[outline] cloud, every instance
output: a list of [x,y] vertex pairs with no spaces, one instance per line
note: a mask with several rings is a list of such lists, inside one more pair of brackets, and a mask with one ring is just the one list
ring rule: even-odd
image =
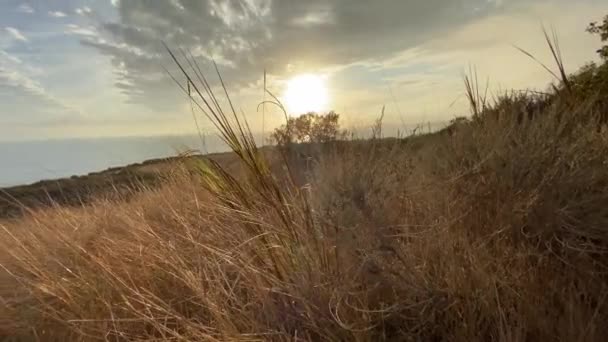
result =
[[[41,1],[17,0],[10,3],[6,12],[24,20],[18,24],[8,21],[6,31],[0,39],[0,126],[8,127],[7,120],[28,124],[76,121],[75,106],[83,111],[86,119],[94,118],[104,121],[116,118],[149,122],[146,135],[169,130],[167,123],[189,123],[188,103],[162,67],[176,75],[179,83],[185,83],[160,41],[164,41],[179,54],[179,47],[192,53],[214,83],[212,59],[217,62],[232,95],[251,116],[252,129],[261,126],[261,114],[256,117],[255,106],[261,98],[260,82],[266,69],[270,88],[279,97],[287,79],[299,73],[316,73],[327,75],[333,108],[344,113],[345,120],[367,124],[387,104],[387,121],[399,122],[390,115],[397,113],[409,122],[450,118],[458,108],[459,114],[466,113],[465,102],[450,106],[462,91],[462,72],[470,64],[476,66],[482,79],[490,75],[491,86],[518,87],[544,87],[551,77],[509,45],[516,44],[532,52],[545,62],[552,62],[545,52],[540,22],[557,24],[568,70],[573,71],[581,62],[592,57],[599,41],[583,32],[586,25],[608,9],[602,0],[373,0],[240,0],[179,0],[157,1],[143,0],[107,1],[103,4],[90,1],[63,1],[61,7],[35,7],[40,17],[14,13],[20,2],[43,6]],[[68,15],[74,20],[57,20],[46,13],[50,10],[64,10],[58,17]],[[97,127],[84,119],[78,123],[93,132]],[[282,116],[267,115],[265,123],[267,129],[276,116],[277,124]],[[126,123],[121,133],[128,134],[133,125]],[[118,134],[118,127],[113,130],[90,134]]]
[[35,11],[29,4],[25,3],[24,3],[20,5],[19,5],[16,10],[17,12],[31,14],[35,12]]
[[[0,66],[2,66],[2,64],[9,64],[7,63],[15,64],[19,65],[23,63],[21,59],[6,52],[2,50],[0,50]],[[1,62],[4,61],[4,63]]]
[[49,10],[48,15],[55,18],[62,18],[67,16],[67,14],[63,12],[59,11],[50,11]]
[[76,14],[83,15],[91,14],[92,13],[92,9],[89,7],[85,6],[81,8],[76,8],[75,11]]
[[[11,117],[7,115],[0,116],[3,121],[17,119],[23,121],[29,121],[37,119],[49,120],[49,113],[51,118],[55,119],[77,114],[78,111],[63,101],[52,94],[38,81],[31,76],[38,72],[35,68],[30,66],[25,63],[18,57],[10,54],[5,51],[0,51],[0,112],[5,113],[15,113],[15,116]],[[30,116],[28,120],[23,120],[24,115]]]
[[26,42],[28,41],[27,37],[24,35],[17,29],[13,27],[5,27],[5,29],[10,35],[13,38],[19,41]]
[[95,27],[90,26],[88,27],[84,27],[74,24],[69,24],[65,26],[64,34],[65,33],[67,34],[88,37],[94,37],[98,36],[98,33]]
[[252,0],[160,1],[130,0],[113,3],[120,9],[119,22],[100,22],[99,26],[103,42],[84,38],[83,43],[111,57],[114,66],[120,66],[116,71],[122,91],[135,102],[155,104],[159,97],[172,101],[161,95],[171,85],[159,65],[172,65],[160,41],[164,41],[172,48],[182,47],[192,53],[202,65],[208,65],[212,59],[219,63],[225,77],[233,87],[242,88],[257,82],[264,68],[272,75],[284,75],[289,72],[307,72],[369,60],[384,59],[497,10],[497,3],[484,0],[429,0],[425,1],[405,0],[376,0],[372,6],[368,0]]
[[[387,121],[394,121],[402,114],[410,121],[440,120],[468,113],[468,106],[465,99],[462,78],[470,66],[476,70],[483,87],[488,79],[490,94],[497,95],[512,89],[519,90],[529,89],[546,90],[550,81],[554,81],[548,73],[529,58],[515,49],[512,44],[524,47],[551,68],[555,69],[553,59],[544,39],[541,27],[541,17],[548,26],[552,23],[559,23],[557,31],[567,72],[574,72],[583,64],[593,59],[595,47],[600,43],[597,38],[585,33],[584,29],[589,21],[603,11],[592,3],[563,3],[539,2],[530,4],[523,4],[507,11],[501,11],[469,23],[446,34],[438,36],[386,60],[364,63],[361,67],[373,74],[366,79],[375,79],[380,86],[373,84],[365,87],[366,92],[380,94],[385,92],[398,94],[396,98],[376,96],[376,101],[384,101],[387,105]],[[346,85],[344,98],[357,99],[357,108],[373,108],[372,104],[366,107],[358,98],[350,95],[354,91]]]

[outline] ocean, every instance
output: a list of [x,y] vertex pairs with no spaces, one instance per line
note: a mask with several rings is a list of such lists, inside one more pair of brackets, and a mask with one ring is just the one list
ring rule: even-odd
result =
[[[202,150],[202,143],[198,136],[183,136],[130,137],[109,138],[49,140],[14,142],[0,142],[0,187],[4,187],[31,183],[41,180],[62,178],[74,175],[83,175],[92,172],[104,170],[110,167],[122,166],[150,159],[174,156],[190,149]],[[205,143],[208,153],[223,152],[228,150],[227,146],[216,136],[209,136],[205,138]]]
[[[197,135],[177,135],[173,136],[67,139],[14,142],[0,142],[0,187],[5,187],[31,183],[42,180],[54,179],[87,174],[91,172],[101,171],[111,167],[123,166],[144,161],[150,159],[175,156],[181,152],[194,149],[199,151],[203,150],[201,140]],[[401,126],[384,125],[383,132],[387,136],[396,136],[398,131],[403,137],[403,132],[409,133],[413,132],[415,127],[419,128],[417,133],[428,133],[445,127],[446,123],[442,122],[421,125]],[[206,153],[225,152],[229,150],[223,141],[216,135],[210,135],[205,138]],[[368,137],[371,131],[369,127],[364,127],[359,129],[352,128],[348,129],[361,138]],[[262,139],[261,133],[257,138],[259,145]]]

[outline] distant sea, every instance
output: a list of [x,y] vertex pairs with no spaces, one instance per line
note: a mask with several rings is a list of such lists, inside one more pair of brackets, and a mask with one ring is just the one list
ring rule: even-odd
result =
[[[104,170],[110,167],[122,166],[150,159],[174,156],[181,152],[191,149],[202,150],[202,144],[199,136],[157,136],[153,137],[136,137],[50,140],[15,142],[0,142],[0,187],[4,187],[31,183],[45,179],[54,179],[87,174],[91,172]],[[225,144],[216,136],[205,137],[205,143],[208,153],[223,152],[228,150]]]
[[[195,135],[179,135],[173,136],[67,139],[11,142],[0,142],[0,188],[17,185],[28,184],[42,180],[63,178],[75,175],[84,175],[92,172],[101,171],[111,167],[123,166],[151,159],[175,156],[181,152],[189,150],[203,150],[201,139]],[[420,125],[402,126],[385,126],[382,133],[386,136],[402,135],[413,132],[414,128],[418,127],[417,133],[427,133],[445,127],[445,121]],[[217,135],[210,135],[205,138],[205,153],[225,152],[229,150]],[[369,126],[357,129],[350,128],[359,138],[368,136],[371,131]],[[262,140],[261,134],[257,138],[259,144]]]

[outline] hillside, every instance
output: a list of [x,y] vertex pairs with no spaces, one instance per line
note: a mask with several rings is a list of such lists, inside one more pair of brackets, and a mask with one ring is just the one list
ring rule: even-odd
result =
[[[526,98],[510,99],[469,120],[459,122],[437,134],[400,139],[359,141],[302,147],[285,151],[292,167],[293,182],[274,177],[283,167],[271,172],[264,156],[244,147],[228,158],[242,164],[242,174],[234,179],[220,164],[209,164],[194,175],[181,168],[128,200],[101,198],[84,207],[47,209],[3,225],[2,250],[2,300],[7,309],[0,316],[0,335],[19,335],[27,341],[34,325],[38,338],[61,340],[108,334],[118,340],[149,339],[259,339],[283,340],[297,335],[307,340],[364,340],[443,339],[454,335],[464,340],[547,340],[585,336],[584,340],[602,341],[604,320],[608,317],[605,253],[608,249],[607,221],[608,189],[606,126],[600,126],[583,105],[559,101],[546,105],[532,120],[520,121],[518,113],[528,116]],[[147,170],[142,165],[130,167],[141,175]],[[302,148],[308,150],[314,158],[302,158]],[[236,146],[247,146],[245,135]]]
[[[239,114],[221,108],[211,89],[190,98],[207,111],[233,153],[183,164],[158,162],[121,169],[127,182],[162,169],[170,170],[128,198],[100,195],[83,206],[62,206],[29,212],[24,217],[0,223],[0,336],[8,340],[43,341],[477,341],[605,341],[608,310],[608,91],[600,87],[608,78],[606,64],[589,66],[573,75],[567,75],[556,52],[561,79],[546,92],[505,92],[490,100],[472,74],[464,79],[471,112],[436,134],[384,139],[381,117],[372,126],[373,138],[363,140],[341,133],[337,114],[304,116],[304,130],[286,124],[274,132],[282,144],[274,149],[260,149]],[[118,174],[104,173],[109,181]],[[188,82],[193,79],[181,68]]]
[[139,163],[118,167],[113,167],[105,170],[68,178],[45,180],[30,184],[4,188],[0,188],[0,219],[20,217],[27,210],[57,206],[80,206],[85,205],[96,199],[107,197],[126,199],[141,191],[158,187],[179,165],[198,159],[212,159],[234,170],[238,161],[231,152],[217,153],[203,156],[175,157],[147,160]]

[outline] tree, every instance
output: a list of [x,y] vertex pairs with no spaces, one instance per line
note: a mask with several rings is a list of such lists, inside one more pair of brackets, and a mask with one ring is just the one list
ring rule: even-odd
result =
[[597,100],[603,104],[602,106],[606,105],[605,97],[608,93],[608,15],[606,15],[601,23],[594,22],[590,23],[587,29],[588,33],[599,35],[602,42],[607,44],[600,48],[597,52],[603,61],[599,65],[593,62],[586,64],[573,74],[569,78],[573,86],[574,93],[580,96],[585,97],[595,96]]
[[[604,18],[602,23],[593,22],[588,26],[587,31],[590,33],[599,35],[602,42],[608,42],[608,14]],[[597,52],[604,61],[608,61],[608,44],[601,47]]]
[[323,115],[312,112],[293,118],[289,118],[287,123],[276,129],[271,136],[272,141],[280,145],[285,145],[291,143],[303,143],[307,142],[314,143],[323,143],[335,140],[344,135],[344,132],[340,130],[339,121],[339,114],[332,111]]
[[[596,51],[604,62],[598,64],[594,62],[590,62],[568,77],[569,80],[572,85],[572,90],[574,94],[582,98],[595,97],[597,102],[606,103],[605,97],[608,92],[608,44],[606,44]],[[587,28],[587,32],[595,35],[599,35],[602,42],[608,43],[608,16],[606,14],[602,23],[592,22]]]

